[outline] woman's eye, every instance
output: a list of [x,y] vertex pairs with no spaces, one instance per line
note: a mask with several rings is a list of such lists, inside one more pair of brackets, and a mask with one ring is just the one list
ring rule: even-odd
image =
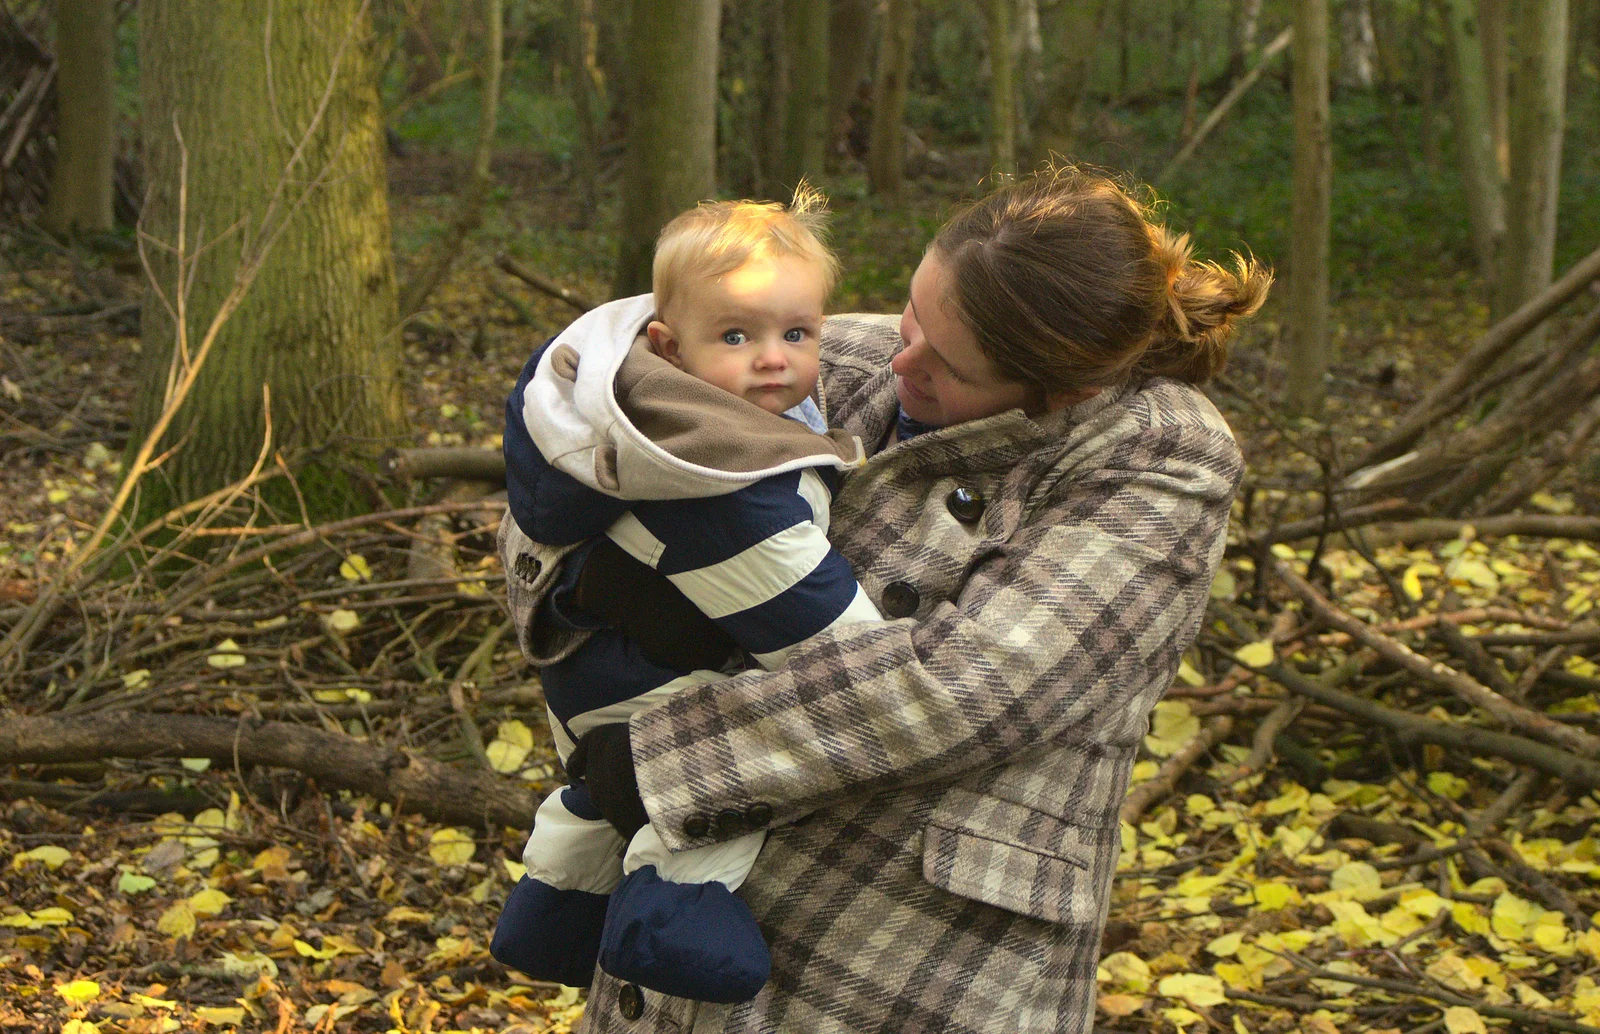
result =
[[746,333],[739,331],[727,331],[722,336],[722,340],[729,345],[741,345],[747,341]]
[[805,339],[805,331],[801,328],[793,328],[785,332],[784,341],[792,343],[798,343]]

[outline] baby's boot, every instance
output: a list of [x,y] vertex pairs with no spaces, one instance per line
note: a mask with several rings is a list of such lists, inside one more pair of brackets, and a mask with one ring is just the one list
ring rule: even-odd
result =
[[769,979],[771,955],[750,908],[721,882],[677,883],[661,879],[654,865],[646,865],[625,876],[611,896],[600,946],[600,967],[614,976],[669,995],[709,1002],[734,1003],[753,999]]

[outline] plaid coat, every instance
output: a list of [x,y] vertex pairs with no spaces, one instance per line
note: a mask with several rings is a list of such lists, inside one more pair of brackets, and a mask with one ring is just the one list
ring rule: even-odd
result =
[[[1225,421],[1196,388],[1161,378],[1110,392],[1036,422],[1016,411],[927,433],[876,455],[847,479],[834,503],[830,536],[891,622],[847,627],[818,636],[777,672],[754,672],[681,693],[630,722],[641,790],[658,832],[674,850],[766,828],[773,831],[741,893],[760,922],[773,952],[772,980],[751,1003],[702,1004],[644,991],[597,971],[581,1031],[719,1034],[918,1032],[1079,1033],[1091,1030],[1099,949],[1119,847],[1118,810],[1151,708],[1166,690],[1203,614],[1243,461]],[[892,318],[835,316],[824,324],[823,390],[830,423],[859,435],[870,451],[884,440],[898,410],[888,359],[900,343]]]

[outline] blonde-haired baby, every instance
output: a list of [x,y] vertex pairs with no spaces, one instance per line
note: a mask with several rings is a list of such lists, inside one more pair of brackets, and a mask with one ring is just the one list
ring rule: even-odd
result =
[[553,740],[573,782],[543,802],[523,855],[528,870],[504,908],[491,949],[496,958],[537,978],[586,986],[596,963],[616,977],[670,995],[718,1002],[748,1001],[766,984],[771,956],[747,906],[735,895],[776,820],[772,806],[756,801],[683,820],[671,852],[636,803],[592,799],[582,774],[613,763],[630,771],[628,718],[683,689],[729,677],[752,663],[777,668],[792,649],[830,627],[881,618],[842,557],[826,543],[828,508],[836,473],[862,462],[861,443],[843,432],[829,432],[815,400],[823,307],[838,275],[838,263],[822,241],[822,198],[803,186],[792,203],[708,202],[675,218],[661,232],[653,265],[653,294],[611,302],[588,313],[533,355],[508,401],[505,441],[510,518],[500,528],[508,591],[522,646],[541,671]]

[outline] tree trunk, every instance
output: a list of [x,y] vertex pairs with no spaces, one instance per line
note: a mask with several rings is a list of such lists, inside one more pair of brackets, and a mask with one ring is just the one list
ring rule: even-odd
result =
[[1475,251],[1481,274],[1493,285],[1505,223],[1504,201],[1494,151],[1489,82],[1483,57],[1484,51],[1475,0],[1442,0],[1442,13],[1446,23],[1457,147],[1464,190],[1467,198]]
[[1043,94],[1030,132],[1033,157],[1037,161],[1053,153],[1071,154],[1078,120],[1093,68],[1105,0],[1062,0],[1051,11],[1043,31],[1053,44],[1054,67],[1047,71]]
[[829,163],[848,153],[848,140],[852,127],[851,108],[858,98],[863,84],[870,80],[871,30],[874,6],[873,0],[832,0],[829,25],[828,103]]
[[1017,0],[1016,19],[1013,32],[1013,52],[1015,59],[1018,109],[1017,126],[1019,156],[1035,154],[1032,129],[1044,90],[1043,40],[1037,0]]
[[990,135],[992,171],[1005,176],[1016,175],[1016,98],[1011,43],[1014,0],[987,0],[989,40],[991,119]]
[[604,107],[602,88],[603,78],[598,63],[598,26],[595,16],[595,0],[573,0],[568,16],[568,40],[571,65],[570,88],[573,100],[578,137],[573,169],[580,191],[579,211],[573,223],[577,228],[586,228],[591,224],[598,206],[599,153]]
[[1289,367],[1285,402],[1292,411],[1312,414],[1320,410],[1325,393],[1325,374],[1329,364],[1329,266],[1331,163],[1328,62],[1328,0],[1299,0],[1295,5],[1293,59],[1293,95],[1295,112],[1290,304],[1286,359]]
[[1343,0],[1340,13],[1341,41],[1339,75],[1340,84],[1344,89],[1370,90],[1374,83],[1374,70],[1376,43],[1370,0]]
[[[263,447],[263,384],[271,385],[273,446],[288,455],[314,448],[325,457],[320,483],[301,479],[314,507],[335,512],[356,503],[334,457],[376,455],[404,429],[399,366],[395,289],[378,96],[369,60],[370,25],[357,0],[209,0],[146,0],[140,8],[140,56],[143,145],[150,195],[142,216],[143,231],[156,241],[176,245],[182,205],[190,255],[199,243],[218,242],[198,260],[186,304],[190,340],[197,341],[230,291],[242,248],[257,246],[270,199],[281,190],[276,212],[285,223],[248,294],[223,329],[196,386],[168,432],[168,444],[187,443],[161,467],[176,498],[193,498],[244,476]],[[146,296],[143,312],[143,362],[133,441],[139,441],[159,418],[175,343],[175,325],[166,305],[177,297],[174,256],[154,245],[147,250],[157,291]],[[183,148],[187,149],[187,197],[179,192]]]
[[1259,34],[1259,25],[1262,8],[1262,0],[1237,0],[1234,12],[1234,28],[1228,78],[1237,79],[1253,62]]
[[1565,110],[1568,0],[1523,0],[1517,34],[1518,65],[1515,80],[1515,118],[1511,127],[1511,174],[1507,194],[1504,258],[1497,281],[1496,312],[1504,315],[1538,294],[1552,282],[1558,193]]
[[614,293],[619,297],[650,291],[654,242],[659,231],[673,216],[714,193],[719,0],[633,0],[630,28],[629,119],[622,210],[622,234]]
[[1425,0],[1419,5],[1415,24],[1420,84],[1419,134],[1424,168],[1430,174],[1437,172],[1439,165],[1439,147],[1435,112],[1438,90],[1439,72],[1439,56],[1429,31],[1431,0]]
[[57,235],[76,231],[106,231],[112,228],[113,166],[116,151],[115,84],[116,0],[62,0],[56,4],[58,58],[56,139],[57,153],[42,224]]
[[786,195],[804,176],[813,179],[822,173],[829,132],[827,117],[829,98],[829,4],[817,0],[784,0],[784,46],[788,54],[788,75],[784,151],[780,185]]
[[871,193],[895,197],[901,189],[904,173],[904,117],[916,8],[914,0],[889,0],[884,16],[873,93],[872,128],[868,161],[868,180]]
[[1480,27],[1497,173],[1503,184],[1510,176],[1509,123],[1509,92],[1510,76],[1509,43],[1510,0],[1478,0]]

